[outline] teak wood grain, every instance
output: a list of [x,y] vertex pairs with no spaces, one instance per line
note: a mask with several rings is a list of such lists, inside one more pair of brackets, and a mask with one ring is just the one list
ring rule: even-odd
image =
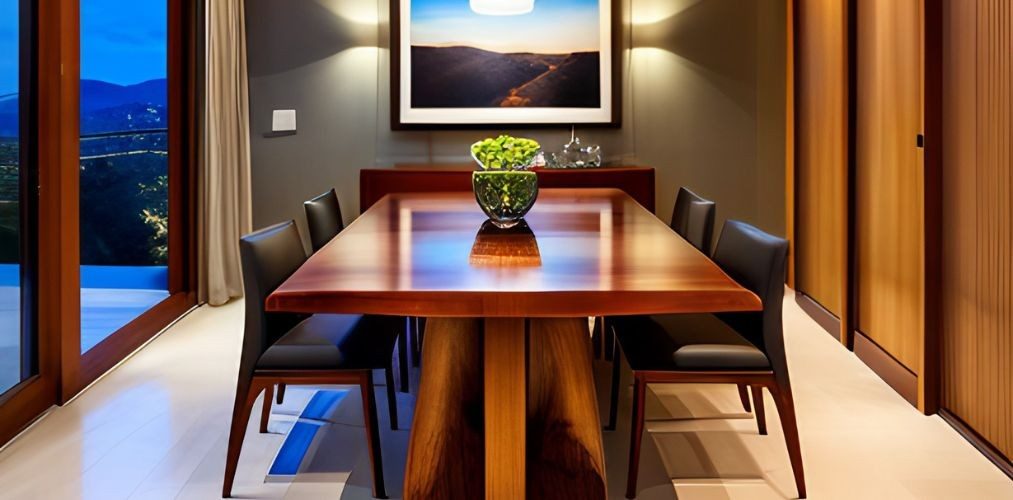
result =
[[797,199],[795,252],[796,289],[806,294],[838,318],[843,318],[845,310],[847,268],[848,158],[848,53],[846,4],[836,0],[797,0],[796,28],[797,43],[796,102],[796,165]]
[[539,250],[541,266],[503,267],[474,266],[469,263],[476,236],[486,218],[476,205],[472,193],[391,194],[381,200],[314,255],[267,299],[268,311],[351,313],[449,317],[565,317],[746,310],[760,310],[760,299],[727,276],[717,266],[630,197],[618,189],[544,189],[526,219]]
[[1013,8],[1007,0],[945,1],[946,36],[944,62],[944,168],[942,279],[942,406],[949,414],[946,419],[957,424],[963,434],[1013,478],[1013,201],[1013,57]]
[[860,0],[857,4],[857,22],[860,30],[874,35],[857,37],[856,186],[856,232],[857,328],[912,372],[921,373],[920,358],[924,328],[923,294],[924,282],[923,225],[924,185],[922,157],[915,138],[923,131],[922,70],[922,0],[887,2]]
[[526,488],[526,471],[524,467],[503,467],[503,464],[524,464],[526,460],[527,420],[525,416],[527,412],[527,326],[524,318],[489,318],[484,321],[483,342],[483,366],[485,387],[498,386],[498,390],[484,392],[485,450],[485,482],[487,499],[507,500],[524,497]]

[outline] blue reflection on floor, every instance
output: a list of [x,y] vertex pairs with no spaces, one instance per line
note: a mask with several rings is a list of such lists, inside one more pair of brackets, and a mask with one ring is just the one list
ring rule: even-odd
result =
[[337,406],[349,393],[349,389],[337,390],[327,389],[316,392],[299,416],[298,420],[291,428],[268,473],[268,477],[292,476],[296,475],[320,428],[328,423],[327,418]]
[[[81,266],[81,326],[81,353],[87,351],[138,316],[167,297],[168,274],[166,266]],[[20,321],[20,266],[16,264],[0,264],[0,394],[20,381],[20,362],[21,344]]]

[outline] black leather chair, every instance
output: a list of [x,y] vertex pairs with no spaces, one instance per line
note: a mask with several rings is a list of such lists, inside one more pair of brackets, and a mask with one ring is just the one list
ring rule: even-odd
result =
[[386,498],[383,475],[373,379],[373,369],[383,369],[386,375],[388,403],[392,430],[397,428],[396,402],[394,396],[391,357],[397,331],[391,318],[378,316],[271,313],[264,310],[266,297],[304,263],[307,257],[295,223],[291,221],[266,228],[240,238],[240,251],[244,281],[246,316],[235,403],[230,432],[222,497],[230,497],[247,424],[254,404],[261,392],[265,392],[259,431],[265,432],[270,412],[273,387],[277,384],[315,385],[336,384],[359,385],[361,393],[369,454],[372,465],[374,498]]
[[304,206],[312,250],[315,253],[344,229],[344,225],[339,202],[334,188],[309,200],[304,202]]
[[[783,340],[782,309],[788,242],[740,221],[727,221],[712,259],[734,280],[758,295],[764,308],[759,312],[687,315],[663,315],[614,318],[610,323],[618,344],[634,372],[634,395],[627,498],[635,498],[641,441],[644,428],[645,387],[650,383],[733,383],[751,386],[758,417],[762,414],[762,388],[767,387],[777,405],[800,499],[806,496],[799,438]],[[614,357],[612,408],[617,406],[619,354]]]
[[[712,247],[714,229],[716,206],[714,202],[701,197],[686,187],[680,187],[677,194],[670,226],[676,233],[680,235],[702,252],[709,255]],[[746,385],[738,385],[737,388],[741,404],[746,412],[751,411],[748,389]],[[757,423],[762,433],[766,434],[761,407],[757,415]]]
[[712,201],[704,199],[685,187],[681,187],[677,194],[670,226],[675,232],[684,238],[705,254],[710,254],[715,216],[716,204]]
[[[341,213],[340,204],[334,188],[303,203],[310,235],[312,251],[316,252],[330,241],[344,229],[343,219]],[[418,322],[416,318],[402,318],[398,321],[399,335],[398,347],[399,369],[399,379],[401,392],[408,392],[409,381],[408,376],[409,343],[408,335],[414,332],[413,338],[415,346],[419,345]],[[418,356],[417,349],[412,349],[411,358],[417,360]],[[279,386],[279,403],[283,395],[284,387]]]

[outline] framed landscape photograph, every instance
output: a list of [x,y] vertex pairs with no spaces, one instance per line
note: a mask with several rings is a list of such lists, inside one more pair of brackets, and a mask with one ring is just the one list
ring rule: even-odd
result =
[[391,99],[392,129],[434,128],[463,128],[489,126],[620,125],[620,98],[617,36],[619,11],[616,0],[391,0]]

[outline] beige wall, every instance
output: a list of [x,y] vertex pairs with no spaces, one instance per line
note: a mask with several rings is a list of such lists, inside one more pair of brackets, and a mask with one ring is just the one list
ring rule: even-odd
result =
[[[785,31],[784,0],[623,0],[623,127],[619,129],[586,129],[579,132],[586,140],[601,144],[610,162],[654,166],[657,170],[657,212],[668,221],[676,188],[683,184],[718,202],[718,219],[742,218],[778,235],[784,233],[784,55]],[[358,214],[358,169],[404,162],[466,162],[469,143],[500,131],[393,132],[389,123],[388,0],[247,0],[255,226],[262,226],[291,217],[302,223],[301,201],[335,185],[347,220]],[[272,109],[297,109],[298,134],[284,137],[268,137]],[[568,128],[510,132],[536,138],[550,151],[568,140]]]

